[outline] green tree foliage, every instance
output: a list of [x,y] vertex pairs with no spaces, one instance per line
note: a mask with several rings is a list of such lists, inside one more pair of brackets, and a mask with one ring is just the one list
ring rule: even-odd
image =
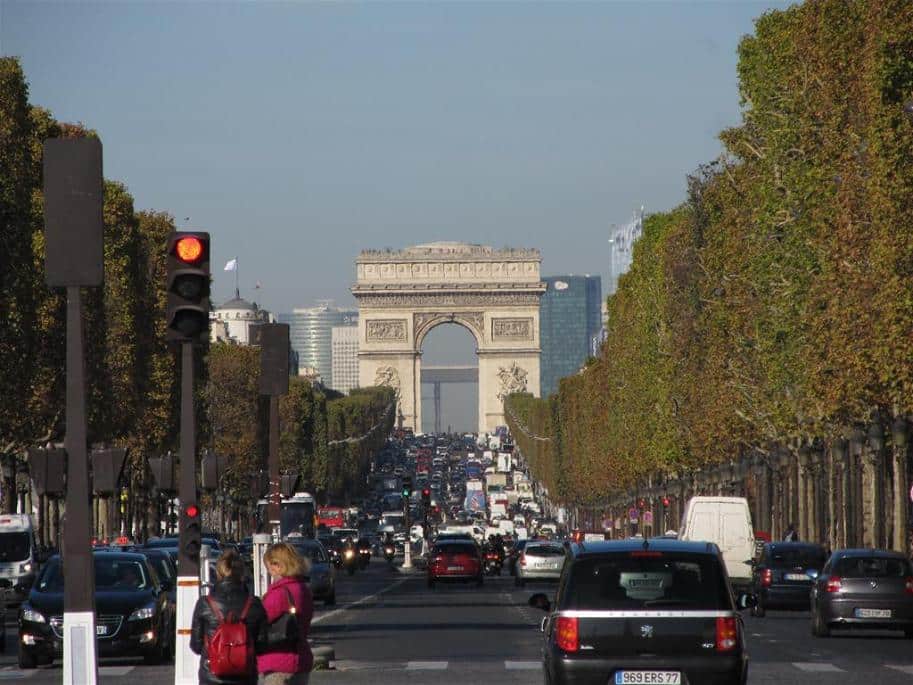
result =
[[648,217],[631,266],[609,303],[609,334],[598,358],[579,375],[562,380],[557,398],[559,420],[550,422],[544,401],[512,396],[506,404],[525,421],[529,431],[551,437],[550,449],[536,448],[511,426],[522,447],[543,475],[560,463],[565,501],[594,502],[656,471],[670,472],[738,457],[746,448],[835,435],[841,426],[868,420],[872,412],[909,414],[913,409],[913,127],[902,108],[913,96],[913,4],[899,0],[820,0],[765,14],[757,20],[755,33],[740,43],[738,72],[743,109],[742,124],[721,133],[725,154],[689,178],[689,200],[673,211]]

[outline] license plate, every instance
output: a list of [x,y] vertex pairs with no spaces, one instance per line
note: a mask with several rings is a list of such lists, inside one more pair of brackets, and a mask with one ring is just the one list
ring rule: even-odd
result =
[[891,618],[892,612],[888,609],[875,609],[857,608],[854,615],[858,618]]
[[464,570],[462,566],[448,566],[447,569],[449,571],[460,571]]
[[106,625],[97,625],[96,628],[96,635],[99,636],[107,635],[108,630]]
[[789,573],[784,576],[786,580],[791,581],[810,581],[810,577],[805,574]]
[[681,685],[681,673],[669,671],[619,671],[615,673],[614,685]]

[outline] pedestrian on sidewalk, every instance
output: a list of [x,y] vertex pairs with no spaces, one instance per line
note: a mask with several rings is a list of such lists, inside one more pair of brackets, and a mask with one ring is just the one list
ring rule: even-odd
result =
[[[208,596],[201,596],[196,603],[192,620],[190,647],[193,652],[201,656],[198,674],[200,685],[257,685],[258,677],[254,652],[264,642],[267,623],[265,610],[260,600],[249,593],[243,582],[244,562],[236,550],[225,550],[216,563],[217,580]],[[242,673],[235,675],[215,675],[210,660],[214,637],[222,625],[236,621],[246,626],[247,642],[244,646],[249,656],[249,663]]]
[[797,527],[795,523],[790,523],[786,532],[784,536],[783,541],[788,542],[799,542],[799,535],[797,531]]
[[[263,604],[269,624],[267,646],[257,659],[258,671],[264,676],[263,685],[307,685],[313,664],[313,657],[308,640],[308,635],[313,613],[313,597],[307,584],[308,562],[299,555],[295,548],[286,543],[278,543],[270,547],[264,556],[264,563],[273,581],[263,598]],[[297,637],[294,644],[285,643],[273,647],[269,646],[276,628],[285,614],[293,614],[297,624]]]

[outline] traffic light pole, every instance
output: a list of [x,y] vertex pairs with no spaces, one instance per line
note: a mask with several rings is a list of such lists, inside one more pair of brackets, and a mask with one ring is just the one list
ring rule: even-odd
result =
[[181,505],[178,564],[175,669],[175,685],[196,685],[198,678],[199,658],[189,648],[193,612],[200,593],[199,558],[200,541],[191,539],[195,534],[198,538],[199,532],[187,524],[187,507],[197,503],[196,479],[196,447],[194,397],[193,343],[185,340],[181,345],[181,386],[180,463],[178,494]]
[[269,395],[269,441],[268,466],[270,485],[268,515],[272,537],[275,542],[280,541],[280,519],[281,485],[279,451],[279,397],[275,395]]
[[68,457],[65,532],[63,539],[63,556],[67,577],[71,580],[64,585],[64,653],[63,684],[68,685],[95,685],[98,677],[94,597],[95,593],[94,564],[91,546],[91,523],[89,505],[89,491],[85,381],[84,336],[80,287],[67,286],[66,408],[66,431],[64,446]]
[[412,569],[411,548],[411,536],[410,503],[411,497],[405,499],[404,514],[404,518],[406,533],[404,547],[404,556],[403,569]]

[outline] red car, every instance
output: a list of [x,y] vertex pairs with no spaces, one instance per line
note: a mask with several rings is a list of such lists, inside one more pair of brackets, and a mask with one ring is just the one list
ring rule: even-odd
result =
[[480,551],[475,542],[468,540],[446,540],[436,543],[432,551],[428,565],[428,587],[433,588],[438,581],[459,581],[474,582],[479,586],[483,586],[483,569]]

